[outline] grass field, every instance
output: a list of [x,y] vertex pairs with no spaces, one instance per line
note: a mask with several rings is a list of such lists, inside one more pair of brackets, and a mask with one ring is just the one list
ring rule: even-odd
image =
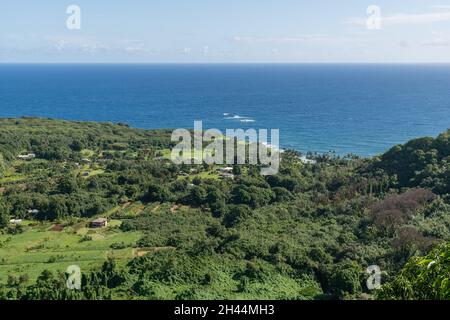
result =
[[[51,224],[44,224],[25,226],[25,232],[15,235],[0,235],[0,282],[5,282],[9,274],[16,276],[23,274],[28,274],[31,281],[35,280],[44,269],[63,272],[71,265],[78,265],[82,271],[88,271],[101,265],[109,256],[113,256],[118,262],[132,258],[134,251],[132,246],[142,235],[138,232],[121,232],[117,227],[121,222],[113,219],[107,228],[99,229],[86,228],[86,222],[66,228],[61,231],[49,231]],[[115,250],[111,248],[112,243],[126,243],[127,248]],[[81,239],[92,239],[87,241]]]
[[[45,270],[56,272],[65,272],[70,265],[78,265],[83,272],[98,269],[109,256],[114,257],[119,264],[128,262],[133,257],[160,250],[166,248],[133,248],[134,244],[142,237],[142,232],[123,232],[118,228],[122,221],[111,219],[113,217],[131,217],[138,216],[144,212],[176,212],[184,208],[168,204],[162,205],[155,203],[146,205],[138,201],[124,204],[111,209],[100,216],[109,218],[108,227],[100,229],[87,228],[89,220],[81,220],[75,224],[65,227],[61,230],[49,222],[45,223],[26,221],[22,223],[24,232],[19,234],[0,234],[0,283],[5,283],[9,275],[17,277],[27,274],[31,284]],[[0,179],[0,187],[4,184],[26,182],[43,169],[36,168],[26,174],[21,174],[19,168],[29,164],[38,164],[41,160],[36,159],[29,162],[15,161]],[[105,169],[97,163],[88,163],[72,169],[77,176],[88,171],[89,175],[83,175],[84,179],[104,173]],[[219,179],[218,166],[214,166],[208,170],[190,173],[188,178],[191,182],[196,177],[204,179]],[[95,156],[97,151],[86,149],[81,152],[83,157],[91,158]],[[111,244],[121,244],[113,247],[127,247],[123,249],[112,249]],[[164,150],[164,156],[170,157],[170,149]]]
[[[26,179],[26,177],[24,175],[16,173],[15,167],[11,166],[6,171],[3,177],[0,177],[0,184],[7,183],[16,182],[21,181]],[[18,162],[16,161],[15,163],[17,164]]]

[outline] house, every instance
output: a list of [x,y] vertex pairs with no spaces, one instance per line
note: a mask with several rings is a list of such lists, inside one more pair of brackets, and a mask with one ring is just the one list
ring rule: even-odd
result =
[[28,161],[33,159],[37,157],[36,156],[34,153],[30,153],[25,155],[20,155],[16,158],[19,160],[23,160]]
[[223,168],[219,168],[219,171],[223,173],[232,173],[233,171],[233,167],[225,167]]
[[90,222],[90,227],[93,228],[99,228],[106,227],[108,222],[106,218],[99,218]]
[[222,172],[221,174],[220,172],[220,177],[223,178],[229,178],[234,179],[234,174],[227,172]]
[[304,156],[300,157],[299,156],[300,161],[305,164],[316,164],[317,162],[317,161],[313,159],[309,159]]

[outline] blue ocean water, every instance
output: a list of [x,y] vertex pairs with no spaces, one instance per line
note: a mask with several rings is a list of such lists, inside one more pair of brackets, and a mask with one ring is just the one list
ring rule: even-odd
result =
[[254,65],[0,65],[0,117],[34,116],[80,120],[124,122],[138,128],[193,128],[193,120],[203,120],[204,128],[275,128],[280,129],[281,148],[296,148],[301,152],[311,151],[324,152],[333,150],[340,154],[353,153],[363,156],[370,156],[383,152],[392,146],[420,136],[434,136],[450,127],[450,65]]

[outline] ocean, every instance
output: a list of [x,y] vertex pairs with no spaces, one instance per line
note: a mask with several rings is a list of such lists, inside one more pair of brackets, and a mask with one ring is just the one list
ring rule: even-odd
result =
[[351,153],[363,156],[372,156],[383,152],[395,145],[416,137],[437,135],[450,127],[450,65],[427,65],[295,64],[265,64],[169,65],[106,65],[12,65],[2,64],[0,68],[0,117],[37,116],[73,120],[122,122],[138,128],[193,128],[193,120],[203,120],[203,129],[216,128],[220,129],[255,128],[280,129],[281,148],[317,152],[333,151],[341,155]]

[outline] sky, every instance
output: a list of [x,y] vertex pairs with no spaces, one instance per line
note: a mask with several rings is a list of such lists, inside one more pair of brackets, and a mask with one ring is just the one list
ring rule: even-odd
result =
[[[0,0],[0,63],[445,63],[450,62],[450,0],[241,0],[82,0],[13,0]],[[72,10],[74,5],[80,9],[79,14]]]

